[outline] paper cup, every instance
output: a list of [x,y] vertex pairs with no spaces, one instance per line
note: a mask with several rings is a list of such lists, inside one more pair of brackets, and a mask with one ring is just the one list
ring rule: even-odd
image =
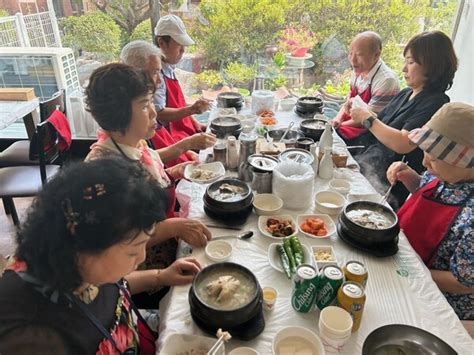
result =
[[263,301],[264,309],[268,311],[273,310],[274,306],[276,302],[277,295],[277,291],[274,288],[270,287],[264,287],[262,291],[263,291]]
[[345,310],[339,307],[332,306],[328,306],[321,311],[319,321],[319,326],[320,336],[325,349],[329,353],[338,353],[342,352],[344,346],[351,336],[353,321],[351,315]]

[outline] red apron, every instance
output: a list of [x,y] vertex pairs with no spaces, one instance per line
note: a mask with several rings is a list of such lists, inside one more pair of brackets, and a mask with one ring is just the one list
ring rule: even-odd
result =
[[169,218],[176,217],[175,211],[176,201],[176,194],[175,181],[168,173],[168,176],[170,180],[170,184],[166,189],[170,199],[170,204],[166,214],[168,219]]
[[[155,132],[154,136],[150,140],[154,149],[159,149],[167,147],[172,145],[177,142],[171,135],[165,127],[159,127]],[[165,167],[171,167],[184,162],[191,161],[191,159],[184,153],[178,157],[165,163]]]
[[[366,89],[361,93],[357,92],[357,84],[356,86],[357,81],[351,86],[350,91],[350,99],[358,95],[359,95],[362,100],[363,101],[368,104],[370,102],[372,95],[371,89],[372,83],[374,79],[380,68],[381,63],[372,77]],[[361,128],[349,126],[340,126],[338,129],[338,133],[344,138],[348,140],[356,137],[366,131],[366,128]],[[342,122],[350,120],[351,116],[345,113],[344,113],[342,118]]]
[[[163,76],[166,87],[166,107],[173,108],[182,108],[187,105],[182,91],[180,86],[178,80],[169,78],[164,75]],[[177,141],[192,135],[198,132],[194,126],[192,118],[188,116],[176,121],[174,121],[169,123],[169,131],[172,137]]]
[[400,225],[411,245],[421,258],[426,265],[430,267],[436,254],[437,249],[447,234],[452,224],[457,217],[461,210],[462,204],[448,204],[437,200],[432,196],[439,183],[439,179],[435,179],[418,190],[402,205],[397,214]]

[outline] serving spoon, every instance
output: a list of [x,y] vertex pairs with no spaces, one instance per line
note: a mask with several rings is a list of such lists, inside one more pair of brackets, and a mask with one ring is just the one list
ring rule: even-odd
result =
[[281,137],[279,141],[279,142],[283,142],[283,141],[290,130],[293,126],[295,122],[293,121],[291,121],[289,125]]
[[249,238],[253,237],[254,233],[253,231],[247,231],[242,233],[234,235],[228,235],[216,236],[211,239],[213,240],[225,238],[235,238],[243,240],[251,239]]

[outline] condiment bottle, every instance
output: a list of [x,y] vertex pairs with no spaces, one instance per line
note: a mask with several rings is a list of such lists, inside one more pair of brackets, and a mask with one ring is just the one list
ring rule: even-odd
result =
[[318,143],[315,143],[310,145],[310,153],[313,155],[314,159],[312,166],[316,178],[318,171],[319,160],[318,157]]
[[239,137],[240,143],[239,159],[238,168],[238,178],[244,181],[248,182],[252,182],[252,168],[248,161],[248,157],[256,152],[256,143],[258,136],[254,133],[244,134],[246,133],[241,133]]
[[229,170],[231,170],[236,171],[238,167],[239,158],[237,142],[235,136],[229,136],[227,139],[227,166]]
[[331,155],[332,148],[324,148],[324,154],[320,162],[319,166],[319,170],[318,172],[320,177],[324,179],[328,179],[332,178],[333,174],[333,168],[332,153]]
[[328,147],[332,149],[333,143],[332,126],[330,123],[326,123],[324,131],[321,136],[319,143],[319,148],[323,150]]
[[213,161],[217,161],[221,162],[224,166],[225,167],[227,167],[227,146],[225,141],[221,139],[217,139],[217,140],[213,148]]

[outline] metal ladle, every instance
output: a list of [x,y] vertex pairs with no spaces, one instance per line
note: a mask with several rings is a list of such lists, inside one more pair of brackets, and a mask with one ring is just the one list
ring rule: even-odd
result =
[[279,141],[279,142],[283,142],[284,139],[289,132],[290,130],[293,126],[295,122],[293,121],[291,121],[285,132],[284,132]]

